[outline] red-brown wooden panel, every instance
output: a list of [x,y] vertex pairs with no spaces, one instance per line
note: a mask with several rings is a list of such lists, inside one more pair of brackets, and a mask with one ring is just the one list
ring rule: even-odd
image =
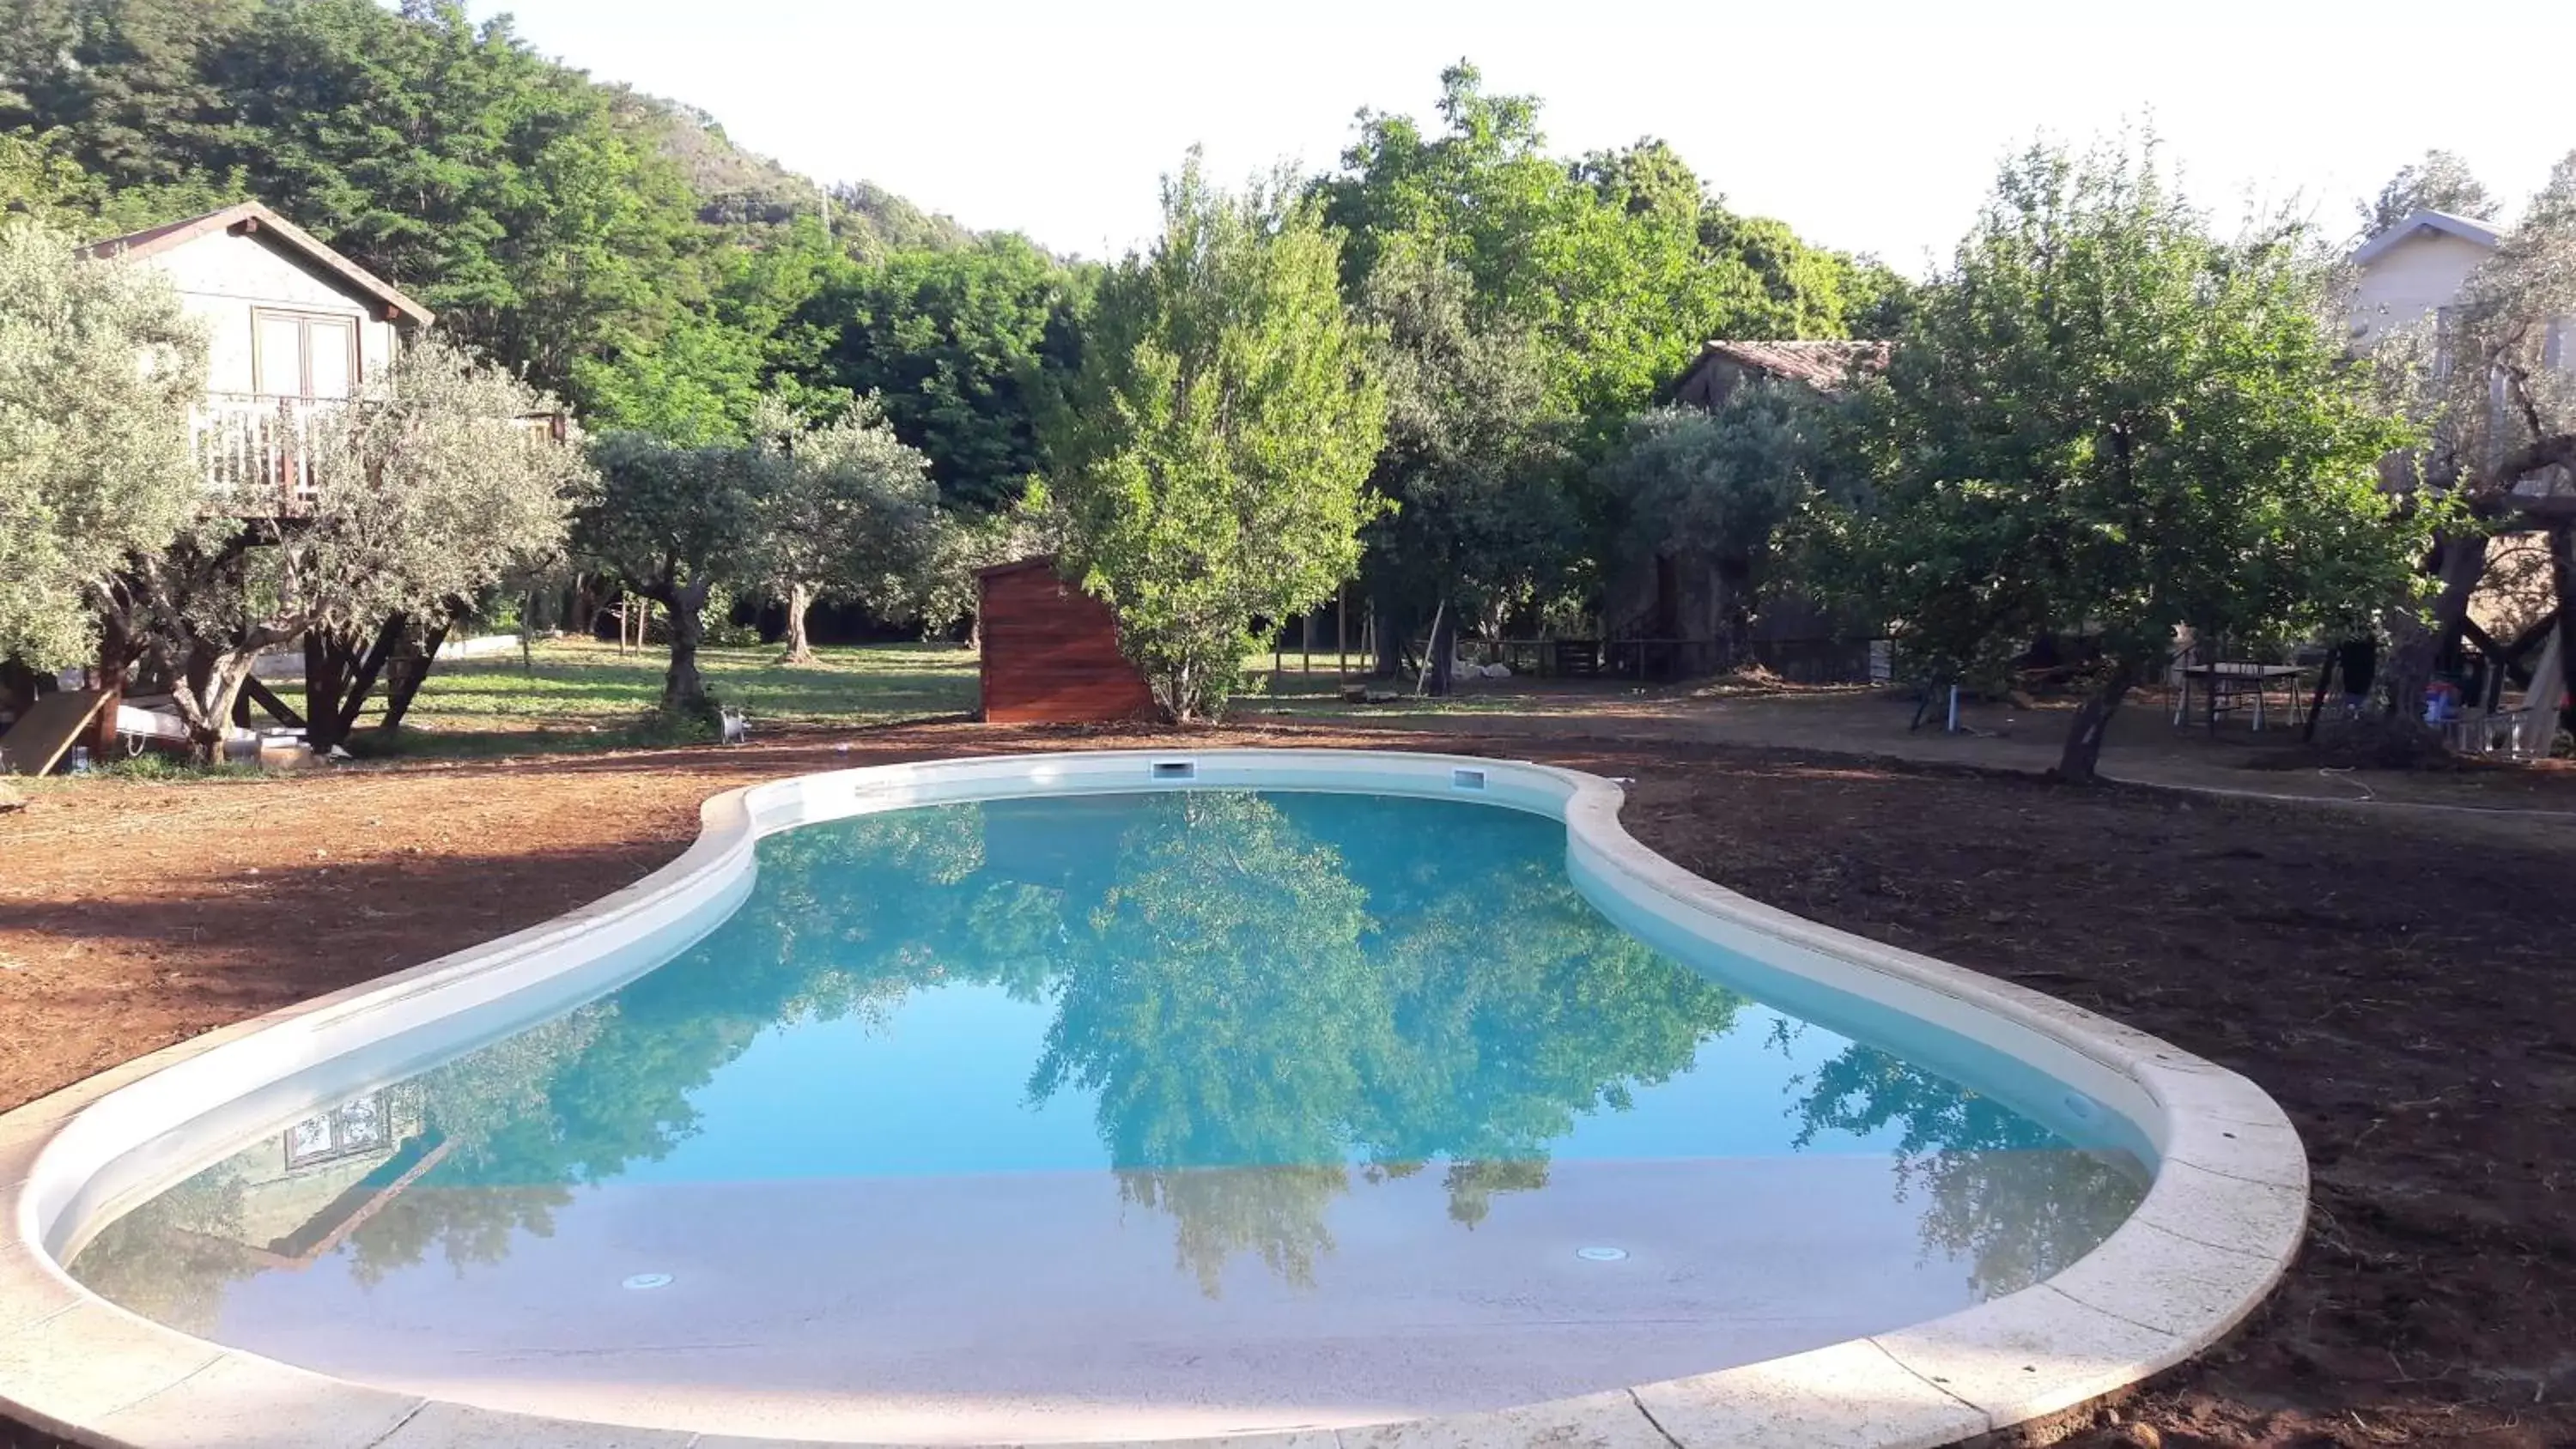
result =
[[981,576],[982,718],[993,723],[1114,722],[1148,717],[1156,711],[1151,692],[1140,672],[1119,652],[1115,618],[1106,606],[1056,577],[1050,560],[1039,559],[988,570]]

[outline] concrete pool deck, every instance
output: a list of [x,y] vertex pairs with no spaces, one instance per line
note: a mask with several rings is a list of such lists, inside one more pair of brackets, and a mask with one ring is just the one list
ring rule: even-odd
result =
[[[546,1420],[325,1378],[146,1323],[85,1294],[54,1263],[91,1225],[188,1163],[127,1158],[227,1098],[250,1096],[318,1063],[393,1043],[470,1008],[516,1011],[561,993],[596,994],[638,943],[731,907],[758,835],[867,810],[1012,793],[1195,787],[1356,788],[1443,796],[1474,786],[1491,802],[1564,817],[1577,874],[1642,920],[1759,945],[1767,959],[2012,1054],[2128,1118],[2154,1142],[2161,1165],[2145,1203],[2106,1244],[2051,1281],[1927,1323],[1735,1369],[1503,1411],[1232,1442],[1379,1445],[1498,1443],[1938,1445],[2076,1405],[2191,1355],[2223,1334],[2269,1290],[2297,1243],[2305,1211],[2306,1158],[2280,1111],[2251,1083],[2157,1041],[2044,997],[1769,910],[1691,876],[1639,847],[1617,826],[1618,790],[1591,776],[1489,761],[1302,750],[1035,757],[892,767],[762,785],[709,803],[705,838],[679,861],[629,890],[533,931],[155,1055],[0,1119],[0,1197],[11,1209],[0,1253],[0,1408],[82,1443],[151,1445],[718,1444],[755,1442],[683,1427],[640,1429]],[[810,1441],[791,1405],[722,1426]],[[1139,1407],[1123,1438],[1207,1432]]]

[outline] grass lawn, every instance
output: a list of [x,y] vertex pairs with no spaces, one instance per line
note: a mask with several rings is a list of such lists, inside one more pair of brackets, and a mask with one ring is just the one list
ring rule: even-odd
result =
[[[668,656],[658,647],[622,655],[613,643],[569,638],[538,644],[530,664],[513,654],[437,664],[405,720],[398,746],[363,732],[352,748],[397,748],[404,754],[480,754],[553,749],[592,749],[656,740],[650,715],[659,699]],[[899,644],[822,648],[812,666],[781,667],[778,646],[702,649],[699,664],[710,688],[725,705],[746,711],[754,731],[783,726],[858,727],[972,712],[977,702],[976,654],[950,645]],[[286,702],[301,709],[301,682],[276,684]],[[381,718],[380,698],[365,720]]]

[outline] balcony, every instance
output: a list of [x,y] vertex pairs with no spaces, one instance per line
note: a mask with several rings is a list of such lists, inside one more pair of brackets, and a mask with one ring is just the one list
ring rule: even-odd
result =
[[211,510],[248,518],[291,517],[309,511],[316,492],[314,472],[315,428],[322,409],[337,404],[290,396],[243,393],[211,393],[191,411],[191,444]]
[[[362,400],[316,399],[270,394],[211,392],[191,410],[191,444],[209,511],[246,519],[297,518],[311,513],[318,496],[316,471],[318,431],[331,408],[370,405]],[[556,445],[570,445],[579,435],[568,412],[548,412],[494,420]]]

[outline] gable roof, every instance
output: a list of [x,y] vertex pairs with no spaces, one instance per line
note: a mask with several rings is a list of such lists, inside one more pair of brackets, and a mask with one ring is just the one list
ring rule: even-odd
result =
[[2418,209],[2400,221],[2373,235],[2351,254],[2350,261],[2356,265],[2367,265],[2414,237],[2427,232],[2451,235],[2490,250],[2499,244],[2502,235],[2495,229],[2476,220],[2429,209]]
[[94,243],[78,250],[82,259],[144,259],[211,234],[222,233],[260,237],[321,267],[345,284],[417,326],[426,327],[436,319],[428,309],[257,201],[247,201],[221,210]]
[[1704,344],[1700,355],[1684,375],[1676,390],[1686,389],[1690,380],[1717,360],[1729,362],[1745,370],[1771,377],[1796,380],[1825,391],[1837,389],[1854,370],[1873,371],[1884,368],[1891,347],[1883,341],[1817,340],[1752,341],[1712,340]]

